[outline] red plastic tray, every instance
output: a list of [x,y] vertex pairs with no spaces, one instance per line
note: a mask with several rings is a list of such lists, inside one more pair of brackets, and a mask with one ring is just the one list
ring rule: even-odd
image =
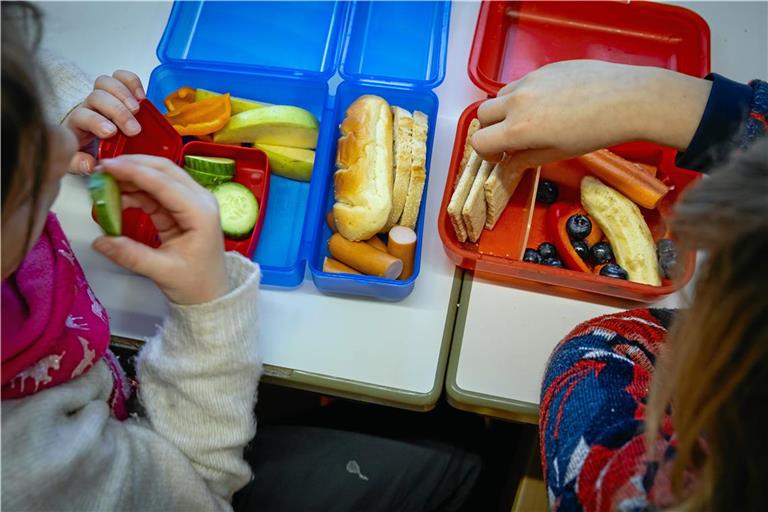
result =
[[[110,138],[100,141],[98,159],[114,157],[124,154],[147,154],[165,157],[181,165],[185,155],[211,156],[231,158],[236,161],[236,172],[233,180],[247,187],[255,196],[259,204],[259,213],[256,224],[250,236],[244,239],[234,239],[225,237],[225,250],[239,252],[249,258],[254,254],[263,225],[266,212],[270,177],[268,160],[266,154],[258,149],[196,141],[184,144],[182,139],[164,117],[149,100],[141,100],[139,112],[135,116],[142,127],[141,133],[134,137],[128,137],[120,133]],[[149,216],[140,209],[130,208],[123,211],[123,235],[153,247],[161,245],[157,232]]]
[[[492,95],[506,83],[550,62],[586,58],[633,64],[659,66],[702,77],[709,72],[709,30],[704,20],[694,13],[681,8],[646,2],[493,2],[482,3],[469,62],[469,76],[476,85]],[[529,208],[535,189],[535,171],[528,171],[494,229],[484,231],[478,243],[462,243],[457,240],[447,214],[447,209],[458,173],[468,128],[481,102],[476,102],[464,111],[457,125],[455,142],[438,221],[438,228],[446,253],[460,267],[485,273],[489,278],[498,277],[499,282],[519,279],[552,285],[553,293],[563,293],[573,289],[635,301],[652,302],[683,287],[691,278],[695,265],[695,253],[681,254],[682,277],[674,281],[665,280],[657,287],[609,278],[583,272],[527,263],[520,260],[524,249],[546,241],[545,220],[547,206],[535,202],[529,227]],[[610,149],[629,159],[658,166],[658,177],[673,187],[656,211],[642,210],[655,239],[661,238],[666,230],[665,218],[683,190],[699,177],[698,173],[675,167],[675,150],[648,143],[631,143]],[[547,179],[559,182],[562,199],[578,199],[574,177],[585,170],[575,160],[546,165],[541,172]]]

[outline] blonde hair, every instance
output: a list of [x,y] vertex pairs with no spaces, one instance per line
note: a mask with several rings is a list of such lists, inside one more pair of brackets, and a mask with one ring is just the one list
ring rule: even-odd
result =
[[[666,347],[660,358],[652,385],[646,423],[646,440],[650,458],[656,458],[652,448],[667,407],[671,405],[671,415],[677,441],[677,449],[670,474],[674,492],[684,510],[765,510],[768,505],[768,415],[764,412],[768,404],[768,140],[762,139],[748,151],[735,155],[731,162],[687,193],[676,211],[674,231],[684,245],[705,251],[706,259],[700,268],[693,298],[688,309],[680,311],[672,327]],[[690,470],[697,476],[695,484],[686,488],[685,476]]]

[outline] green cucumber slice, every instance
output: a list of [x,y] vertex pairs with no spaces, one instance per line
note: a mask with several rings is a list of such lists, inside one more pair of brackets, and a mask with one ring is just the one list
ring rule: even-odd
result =
[[196,182],[205,187],[210,187],[230,181],[233,177],[213,174],[189,168],[185,168],[185,170]]
[[223,176],[231,178],[235,175],[235,161],[229,158],[209,157],[188,155],[184,157],[184,166],[185,168],[210,174]]
[[121,236],[122,220],[121,193],[114,177],[105,173],[98,173],[91,176],[88,181],[88,187],[93,203],[96,218],[98,223],[106,235],[111,236]]
[[252,192],[243,185],[232,182],[228,182],[217,186],[211,190],[219,205],[222,229],[225,235],[232,238],[245,238],[250,234],[256,223],[259,212],[259,204]]

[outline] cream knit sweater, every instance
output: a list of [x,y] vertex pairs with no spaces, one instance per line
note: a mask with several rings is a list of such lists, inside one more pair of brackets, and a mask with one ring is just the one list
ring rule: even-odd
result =
[[[260,275],[258,267],[238,254],[228,252],[226,262],[231,292],[213,302],[192,306],[170,306],[170,313],[156,336],[149,340],[138,356],[139,397],[146,411],[146,418],[132,417],[121,423],[111,416],[108,402],[113,384],[110,370],[103,361],[75,380],[22,399],[2,401],[2,511],[189,511],[232,510],[229,502],[233,493],[249,481],[251,470],[243,458],[243,449],[256,432],[253,410],[261,367],[256,335],[256,308]],[[59,119],[70,109],[61,105],[73,105],[89,92],[69,83],[60,90],[72,91],[73,97],[59,98],[59,105],[52,117]],[[83,77],[75,71],[60,72],[53,77],[59,85],[63,76]]]

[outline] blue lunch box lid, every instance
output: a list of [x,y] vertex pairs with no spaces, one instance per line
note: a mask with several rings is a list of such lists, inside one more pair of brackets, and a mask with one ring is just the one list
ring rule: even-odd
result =
[[157,56],[162,63],[180,63],[223,66],[278,75],[311,77],[328,79],[336,72],[340,53],[339,35],[346,19],[347,3],[343,2],[281,1],[250,2],[205,0],[201,1],[175,1],[157,50]]

